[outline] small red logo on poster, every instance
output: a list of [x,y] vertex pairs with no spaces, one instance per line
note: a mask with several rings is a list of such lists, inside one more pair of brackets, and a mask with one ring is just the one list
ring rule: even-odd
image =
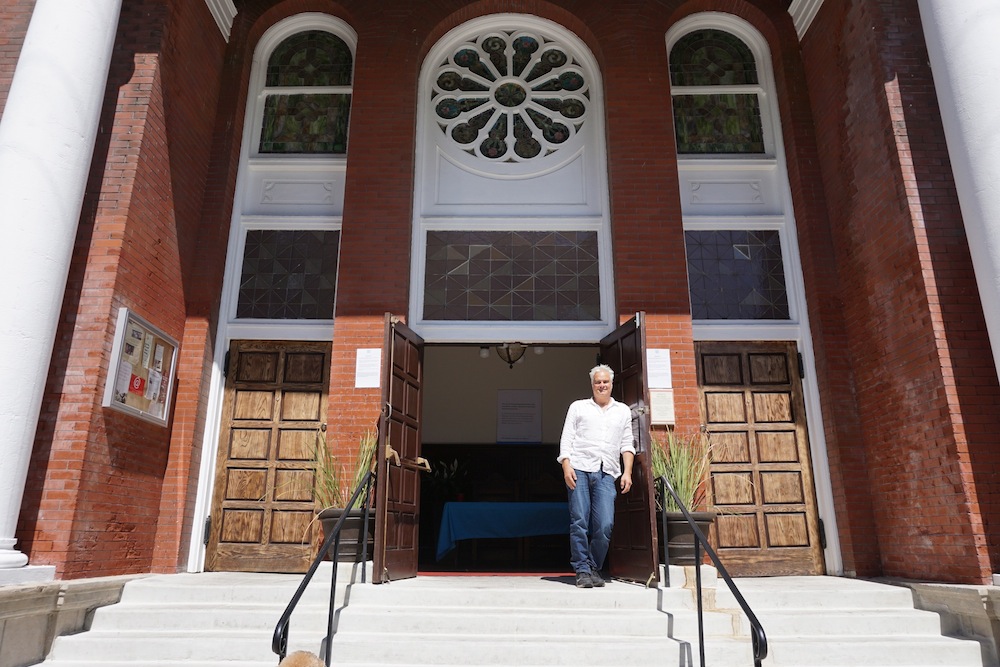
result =
[[141,377],[137,376],[133,374],[131,377],[129,389],[130,392],[140,394],[144,393],[145,379]]

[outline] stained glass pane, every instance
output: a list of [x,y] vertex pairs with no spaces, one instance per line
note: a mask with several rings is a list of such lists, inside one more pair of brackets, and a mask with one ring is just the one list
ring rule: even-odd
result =
[[581,64],[570,51],[539,36],[530,36],[514,30],[494,33],[457,45],[451,55],[439,65],[430,94],[430,102],[443,135],[450,138],[468,154],[498,162],[522,162],[552,155],[580,132],[586,122],[590,99],[590,84]]
[[767,319],[786,320],[790,317],[779,235],[778,231],[716,230],[712,231],[686,231],[685,236],[692,315],[694,320],[709,320],[728,319],[751,320]]
[[344,86],[351,85],[353,57],[349,47],[343,40],[329,33],[321,31],[306,31],[292,36],[283,41],[273,52],[268,62],[266,86]]
[[266,98],[259,151],[263,153],[322,153],[345,154],[347,149],[347,133],[351,96],[346,94],[311,94],[307,95],[272,95]]
[[673,97],[673,106],[678,154],[764,153],[763,131],[758,98],[755,94],[726,94],[722,95],[678,95]]
[[306,231],[252,230],[247,232],[237,310],[237,318],[292,319],[332,319],[333,315],[340,235],[339,231]]
[[427,236],[423,318],[427,320],[488,321],[596,321],[600,319],[600,289],[597,232],[568,232],[430,231]]
[[671,50],[669,66],[672,86],[747,85],[757,84],[758,80],[754,57],[745,43],[733,35],[718,30],[706,29],[692,32],[680,39]]

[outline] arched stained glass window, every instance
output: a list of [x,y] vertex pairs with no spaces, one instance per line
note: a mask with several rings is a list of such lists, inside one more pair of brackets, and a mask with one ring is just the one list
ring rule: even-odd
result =
[[351,86],[353,56],[347,44],[340,38],[326,31],[304,31],[286,39],[275,49],[268,61],[266,86]]
[[346,154],[352,82],[353,56],[349,46],[340,38],[326,31],[312,30],[298,33],[287,38],[276,47],[268,60],[264,106],[259,153],[300,154]]
[[670,71],[676,140],[679,154],[763,154],[765,150],[759,95],[760,91],[755,59],[746,44],[736,36],[720,30],[702,29],[687,34],[675,44],[670,53]]
[[681,38],[673,48],[670,55],[670,69],[671,85],[678,86],[744,85],[758,84],[758,79],[755,60],[751,51],[739,38],[723,31],[711,29],[695,30]]

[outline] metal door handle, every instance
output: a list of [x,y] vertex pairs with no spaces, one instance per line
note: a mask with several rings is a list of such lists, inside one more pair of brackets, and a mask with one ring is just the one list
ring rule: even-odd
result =
[[387,444],[386,447],[387,448],[385,457],[387,461],[392,461],[396,466],[400,466],[401,464],[400,458],[398,453],[392,446]]
[[417,457],[414,459],[404,459],[402,463],[402,467],[428,473],[431,469],[429,462],[424,457]]

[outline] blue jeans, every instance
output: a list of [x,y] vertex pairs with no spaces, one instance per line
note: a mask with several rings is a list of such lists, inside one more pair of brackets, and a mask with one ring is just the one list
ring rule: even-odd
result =
[[614,508],[617,491],[614,477],[602,471],[590,472],[575,470],[577,479],[575,489],[568,490],[568,504],[570,519],[570,542],[571,564],[575,572],[600,572],[608,552],[614,519]]

